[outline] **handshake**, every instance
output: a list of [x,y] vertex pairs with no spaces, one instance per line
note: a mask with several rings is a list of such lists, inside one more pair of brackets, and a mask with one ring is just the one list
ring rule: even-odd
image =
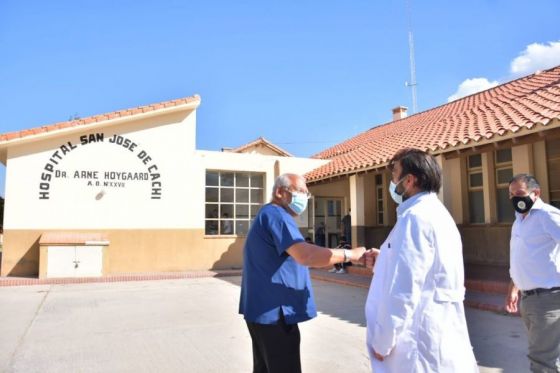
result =
[[364,265],[367,268],[373,268],[376,259],[380,252],[380,250],[376,248],[367,249],[364,247],[357,247],[350,250],[351,254],[349,257],[353,263]]

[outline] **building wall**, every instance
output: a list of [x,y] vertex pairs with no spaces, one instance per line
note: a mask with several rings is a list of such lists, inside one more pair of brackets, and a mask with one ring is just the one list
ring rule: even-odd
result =
[[511,229],[511,225],[503,224],[505,225],[459,226],[463,245],[464,262],[468,264],[484,264],[509,266],[509,246]]
[[[190,140],[194,135],[195,124],[194,111],[163,116],[155,123],[153,118],[126,124],[116,127],[102,128],[11,147],[8,151],[6,182],[6,214],[5,229],[86,229],[193,228],[197,226],[197,219],[182,212],[189,208],[189,189],[192,189],[188,176],[198,166],[193,162],[185,161],[194,157],[194,143]],[[146,180],[122,180],[129,174]],[[117,136],[117,142],[111,142]]]
[[[527,173],[534,174],[542,185],[541,197],[545,202],[549,202],[548,183],[548,171],[546,167],[546,148],[545,141],[540,137],[528,142],[504,144],[499,147],[489,148],[477,152],[483,155],[483,170],[485,213],[485,224],[475,224],[469,223],[469,204],[472,203],[465,192],[468,187],[466,176],[466,158],[476,152],[468,153],[460,159],[449,161],[456,167],[450,167],[451,183],[455,186],[450,193],[454,196],[462,195],[462,198],[454,198],[448,206],[452,206],[452,213],[459,227],[462,237],[465,263],[509,266],[509,245],[511,230],[511,222],[499,221],[497,202],[497,187],[498,181],[495,166],[496,150],[501,149],[511,149],[512,160],[511,164],[512,174]],[[548,132],[550,136],[557,136],[557,130]],[[459,168],[461,175],[457,174]],[[462,180],[460,184],[456,180]]]
[[349,198],[350,191],[349,190],[348,178],[342,178],[333,181],[329,181],[324,183],[318,184],[313,184],[309,185],[309,190],[314,196],[329,197],[339,197],[347,199]]
[[[43,232],[97,232],[106,234],[110,242],[105,251],[103,274],[139,272],[180,271],[192,269],[221,269],[241,266],[244,236],[208,236],[204,235],[206,170],[229,170],[265,173],[265,194],[263,203],[268,201],[270,190],[278,173],[290,172],[303,174],[327,162],[323,160],[203,151],[195,150],[195,110],[184,113],[177,113],[89,131],[76,132],[8,148],[4,242],[1,275],[21,276],[36,275],[47,266],[39,262],[39,240]],[[128,180],[131,176],[142,180]]]
[[[65,232],[98,232],[106,234],[110,243],[105,252],[103,275],[143,272],[153,272],[180,271],[202,269],[218,269],[241,268],[241,254],[244,241],[244,237],[235,237],[205,238],[203,229],[166,229],[110,230],[102,229],[82,230],[65,230]],[[2,276],[33,276],[40,275],[39,270],[40,266],[46,270],[46,263],[39,263],[39,240],[42,234],[53,230],[10,230],[5,233],[5,244],[2,262]]]
[[[546,147],[553,143],[549,139],[560,139],[560,129],[553,126],[530,136],[514,140],[505,140],[497,138],[495,143],[482,147],[474,147],[461,152],[453,151],[438,156],[438,161],[442,167],[442,189],[440,197],[457,224],[462,237],[465,263],[509,266],[509,245],[511,230],[511,222],[500,221],[497,201],[499,184],[497,170],[505,166],[497,164],[497,152],[504,149],[511,149],[511,163],[504,168],[511,168],[512,175],[520,173],[530,173],[535,175],[541,184],[541,198],[546,202],[550,201],[549,186],[551,182],[547,165],[552,163],[547,155],[551,151]],[[354,244],[378,247],[385,240],[395,222],[395,212],[396,206],[392,201],[387,189],[390,177],[389,173],[384,170],[384,187],[386,224],[379,226],[375,220],[376,209],[374,191],[376,170],[355,177],[355,185],[360,185],[359,178],[363,178],[363,197],[357,200],[364,200],[363,223],[354,227],[359,240]],[[481,224],[472,223],[469,211],[469,190],[468,157],[480,153],[482,162],[481,169],[483,183],[482,188],[484,202],[483,207],[485,218]],[[318,196],[335,194],[339,191],[349,189],[344,195],[349,197],[352,193],[348,177],[332,182],[324,182],[312,186],[313,193]]]

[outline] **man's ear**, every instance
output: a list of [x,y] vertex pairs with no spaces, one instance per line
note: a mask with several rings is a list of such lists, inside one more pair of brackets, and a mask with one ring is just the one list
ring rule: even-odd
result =
[[274,194],[275,199],[280,200],[282,199],[282,188],[280,187],[275,189]]
[[412,186],[414,188],[418,186],[418,179],[415,175],[411,174],[409,174],[411,178]]
[[403,182],[406,183],[410,182],[412,183],[411,187],[414,188],[414,186],[416,183],[416,176],[415,176],[412,174],[406,174],[406,180]]
[[539,189],[535,189],[531,192],[538,198],[540,198],[541,194],[541,190]]

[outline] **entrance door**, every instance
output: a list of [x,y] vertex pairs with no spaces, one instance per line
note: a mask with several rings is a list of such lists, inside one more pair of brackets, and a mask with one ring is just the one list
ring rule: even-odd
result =
[[337,246],[339,242],[341,234],[342,202],[342,198],[328,198],[316,197],[314,201],[314,221],[315,243],[318,245],[333,248]]

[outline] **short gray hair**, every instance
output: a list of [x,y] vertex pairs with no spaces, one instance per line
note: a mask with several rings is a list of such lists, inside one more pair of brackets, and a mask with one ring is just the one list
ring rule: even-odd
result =
[[522,173],[514,176],[511,180],[509,184],[510,185],[515,182],[518,182],[525,183],[529,192],[536,190],[540,190],[541,188],[539,183],[536,178],[532,175],[526,173]]
[[292,185],[292,178],[296,177],[297,178],[304,178],[301,176],[296,174],[286,173],[279,176],[275,179],[274,185],[272,191],[272,200],[273,198],[274,200],[276,191],[280,188],[284,188],[289,189]]

